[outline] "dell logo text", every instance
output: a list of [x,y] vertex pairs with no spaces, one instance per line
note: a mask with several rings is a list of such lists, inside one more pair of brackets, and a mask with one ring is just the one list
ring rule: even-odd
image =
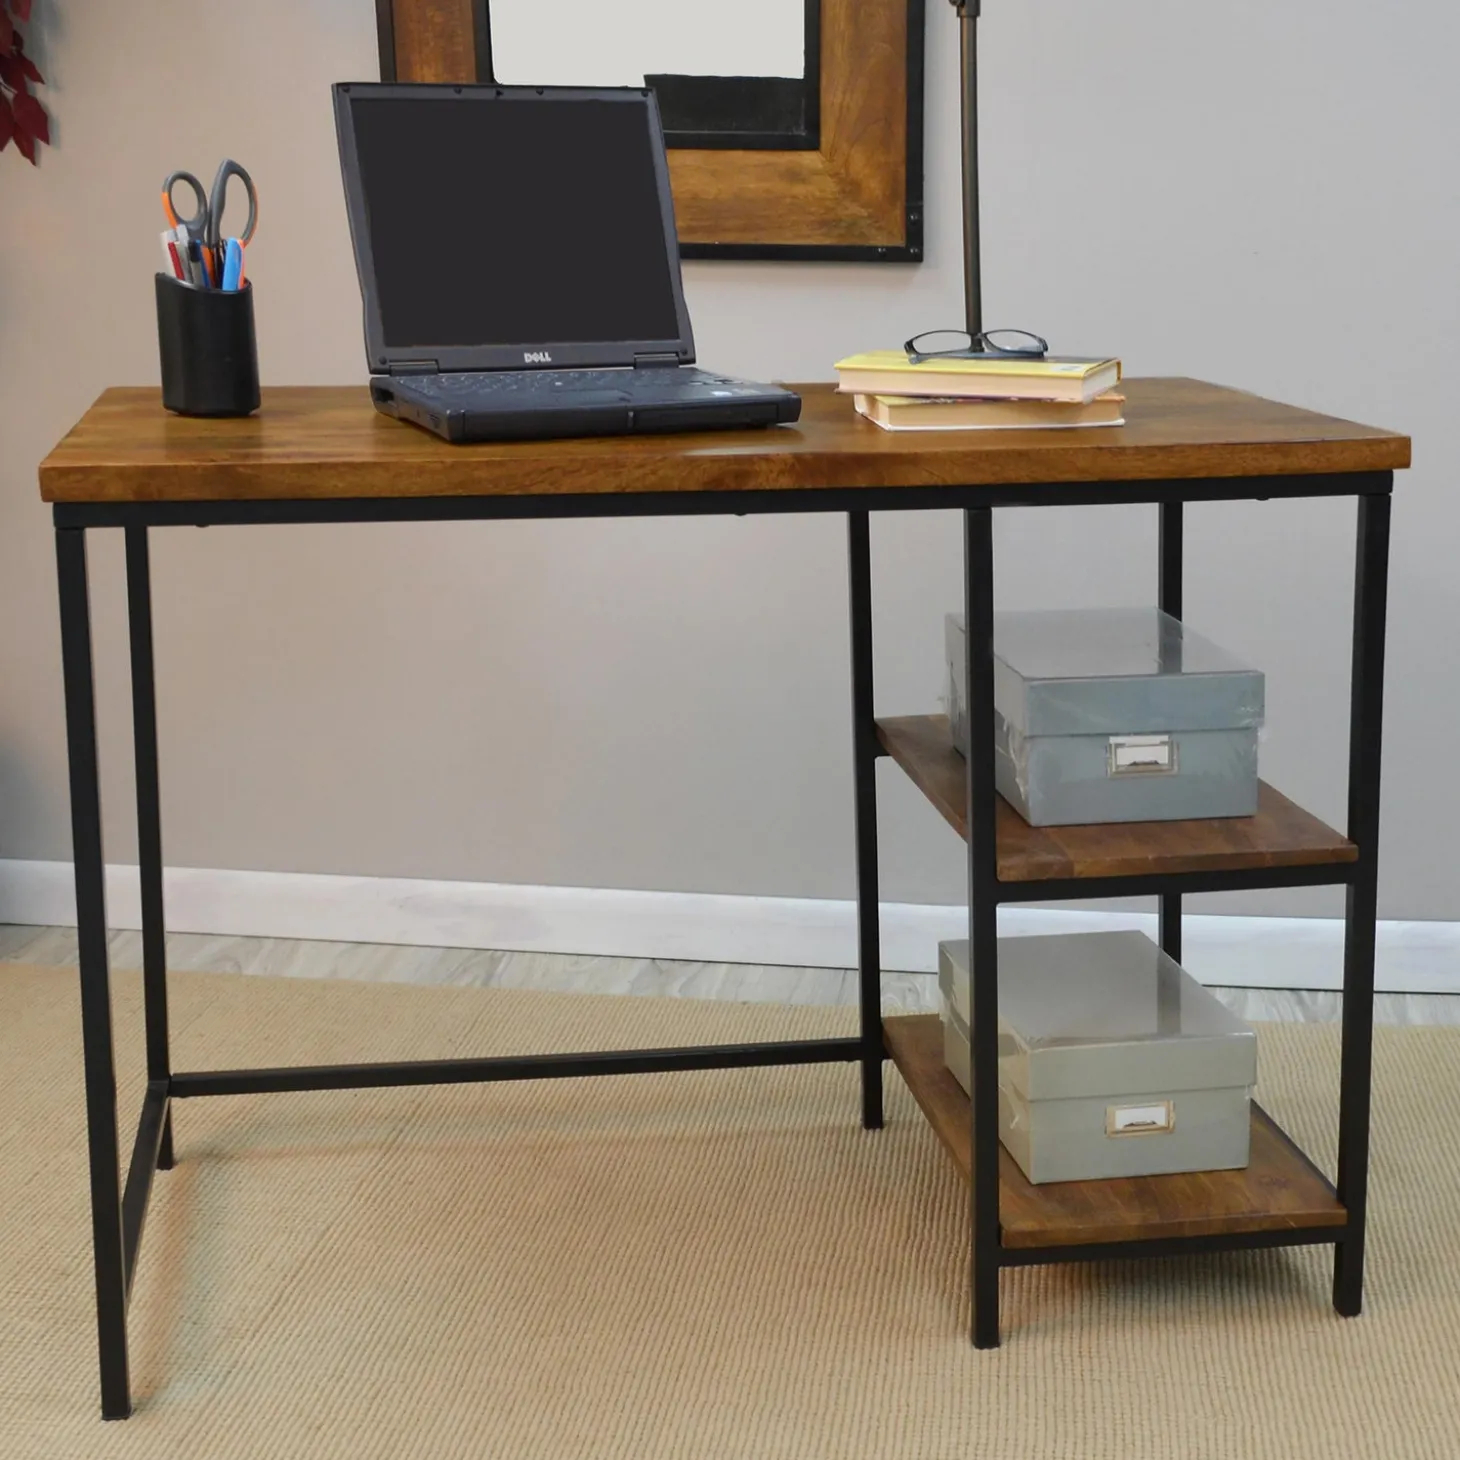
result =
[[526,364],[543,364],[552,363],[551,356],[548,351],[534,351],[532,352],[525,352],[523,357]]

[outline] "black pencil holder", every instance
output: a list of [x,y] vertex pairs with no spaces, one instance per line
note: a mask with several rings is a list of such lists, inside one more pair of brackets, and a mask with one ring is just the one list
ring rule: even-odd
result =
[[260,393],[251,280],[238,291],[197,288],[160,272],[155,276],[163,404],[169,411],[194,416],[246,416],[259,408]]

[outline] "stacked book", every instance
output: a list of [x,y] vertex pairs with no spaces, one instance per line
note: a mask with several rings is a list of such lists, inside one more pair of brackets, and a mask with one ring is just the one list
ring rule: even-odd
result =
[[985,355],[973,357],[935,356],[912,363],[902,351],[875,351],[851,356],[836,363],[840,391],[854,395],[856,411],[886,430],[991,429],[1040,429],[1123,425],[1124,396],[1115,389],[1122,375],[1119,360]]

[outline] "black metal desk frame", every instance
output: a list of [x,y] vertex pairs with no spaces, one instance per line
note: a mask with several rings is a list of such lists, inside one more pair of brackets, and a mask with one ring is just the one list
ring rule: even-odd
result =
[[[874,713],[869,512],[961,509],[963,517],[970,724],[980,728],[968,775],[970,938],[974,970],[972,1037],[972,1338],[979,1348],[999,1343],[998,1276],[1000,1266],[1303,1243],[1336,1243],[1333,1304],[1345,1316],[1361,1311],[1369,1129],[1385,609],[1392,472],[927,488],[857,488],[549,496],[64,504],[54,506],[74,851],[102,1416],[122,1419],[131,1413],[127,1313],[154,1175],[173,1166],[172,1103],[185,1098],[233,1094],[495,1081],[846,1061],[860,1064],[863,1126],[879,1128],[883,1119],[876,785],[877,740]],[[848,518],[860,1025],[856,1038],[579,1054],[175,1073],[170,1061],[148,529],[169,526],[769,513],[844,513]],[[992,508],[1149,502],[1160,506],[1158,603],[1181,615],[1183,502],[1347,495],[1358,497],[1347,834],[1359,849],[1356,862],[1320,867],[1013,883],[998,878],[994,821]],[[1344,1226],[1133,1243],[1011,1250],[1000,1244],[998,1199],[996,911],[1000,902],[1154,894],[1159,896],[1161,946],[1180,959],[1182,892],[1319,884],[1347,885],[1337,1193],[1347,1212]],[[122,528],[125,534],[142,909],[147,1086],[125,1184],[121,1182],[85,533],[96,528]]]

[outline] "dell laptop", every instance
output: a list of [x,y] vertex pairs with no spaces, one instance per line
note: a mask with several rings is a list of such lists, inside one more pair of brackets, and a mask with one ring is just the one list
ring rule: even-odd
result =
[[666,154],[656,98],[651,90],[352,83],[333,87],[345,192],[361,290],[372,395],[378,409],[456,442],[769,426],[799,419],[800,399],[791,391],[698,370],[683,289]]

